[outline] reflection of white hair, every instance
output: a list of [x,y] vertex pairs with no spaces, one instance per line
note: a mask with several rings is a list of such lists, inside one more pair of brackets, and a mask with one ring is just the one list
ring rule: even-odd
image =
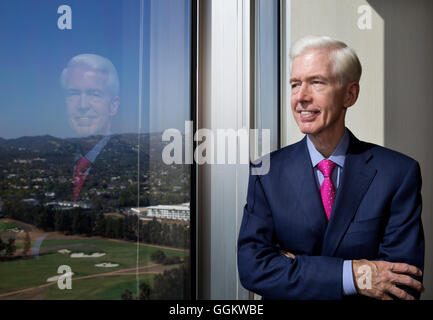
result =
[[94,54],[79,54],[81,55],[74,56],[68,63],[67,67],[63,71],[60,78],[61,85],[65,88],[67,87],[67,82],[69,69],[77,67],[83,67],[91,70],[98,71],[107,75],[106,85],[112,96],[117,96],[119,92],[119,80],[118,75],[116,69],[110,60],[101,56]]
[[340,78],[340,82],[344,85],[351,81],[359,82],[362,71],[362,67],[358,58],[354,50],[346,45],[344,42],[325,36],[307,36],[300,39],[292,45],[290,54],[291,62],[297,56],[302,54],[309,49],[324,49],[330,51],[330,57],[333,64],[333,71],[336,76]]

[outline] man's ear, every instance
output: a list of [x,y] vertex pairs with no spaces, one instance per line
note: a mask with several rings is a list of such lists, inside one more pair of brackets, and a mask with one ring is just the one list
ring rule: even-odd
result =
[[359,94],[360,88],[359,83],[357,82],[349,82],[346,86],[344,101],[344,107],[347,108],[352,107],[350,106],[354,105],[357,100]]
[[111,99],[110,108],[110,116],[113,116],[117,114],[118,108],[120,104],[120,100],[119,96],[116,96]]

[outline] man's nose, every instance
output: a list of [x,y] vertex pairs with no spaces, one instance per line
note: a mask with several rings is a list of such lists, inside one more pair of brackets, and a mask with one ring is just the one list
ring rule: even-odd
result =
[[298,93],[297,98],[299,102],[310,101],[311,101],[311,96],[310,87],[308,84],[304,83],[302,83],[299,89]]
[[80,95],[80,99],[79,102],[78,107],[80,110],[80,111],[84,112],[90,108],[89,100],[89,96],[88,98],[87,94],[84,93]]

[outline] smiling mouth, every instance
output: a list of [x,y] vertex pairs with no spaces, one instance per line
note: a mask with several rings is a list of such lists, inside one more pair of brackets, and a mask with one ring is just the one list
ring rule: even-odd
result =
[[311,114],[318,113],[318,111],[301,111],[301,113],[300,111],[301,115],[307,115]]
[[97,118],[93,116],[84,116],[82,117],[75,117],[75,121],[81,126],[87,126],[93,123],[93,121]]
[[302,110],[304,111],[298,111],[298,112],[300,115],[300,119],[303,121],[311,121],[315,119],[320,112],[321,111],[308,111]]

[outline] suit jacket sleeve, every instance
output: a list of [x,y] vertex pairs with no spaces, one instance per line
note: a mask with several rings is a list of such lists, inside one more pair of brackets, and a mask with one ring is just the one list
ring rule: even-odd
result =
[[[390,204],[390,211],[386,225],[385,224],[383,239],[380,245],[379,252],[379,259],[392,262],[401,262],[416,266],[422,270],[424,267],[424,236],[421,218],[422,205],[421,194],[421,187],[422,183],[420,169],[418,162],[413,161],[402,181]],[[419,299],[419,293],[405,287],[402,288]],[[423,277],[413,277],[421,281]]]
[[261,183],[260,176],[250,175],[247,198],[247,203],[244,209],[244,213],[238,240],[238,268],[241,282],[244,287],[261,295],[266,299],[342,299],[342,283],[343,259],[334,257],[299,255],[292,259],[281,254],[274,230],[274,223],[269,205]]

